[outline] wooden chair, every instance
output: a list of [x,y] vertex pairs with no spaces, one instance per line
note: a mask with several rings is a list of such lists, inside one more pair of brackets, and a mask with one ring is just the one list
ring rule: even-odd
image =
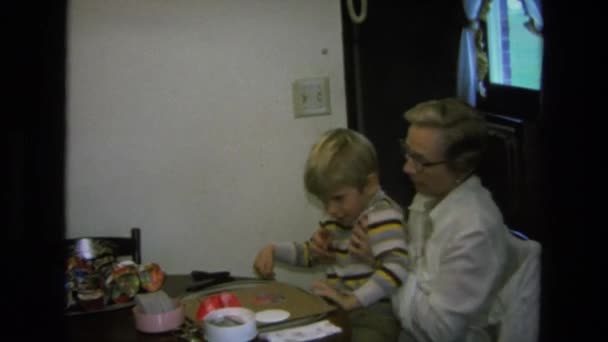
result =
[[141,232],[140,228],[134,227],[130,230],[130,237],[101,236],[97,237],[83,237],[66,239],[66,248],[69,255],[77,255],[84,259],[92,259],[100,257],[104,255],[110,254],[117,258],[128,256],[137,264],[141,264]]

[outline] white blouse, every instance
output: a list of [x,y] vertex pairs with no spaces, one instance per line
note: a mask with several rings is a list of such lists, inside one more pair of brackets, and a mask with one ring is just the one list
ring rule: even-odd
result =
[[410,274],[405,283],[392,297],[393,308],[405,332],[419,341],[487,341],[491,338],[486,330],[490,307],[500,284],[504,282],[509,236],[510,232],[505,225],[501,214],[490,194],[482,185],[478,176],[472,176],[451,191],[445,198],[435,205],[436,200],[420,194],[416,195],[410,207],[406,232],[412,260]]

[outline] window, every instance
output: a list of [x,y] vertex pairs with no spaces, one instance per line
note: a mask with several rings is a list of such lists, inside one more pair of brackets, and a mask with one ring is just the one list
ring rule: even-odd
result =
[[516,87],[540,91],[542,62],[542,37],[535,27],[533,20],[527,15],[525,5],[521,0],[492,0],[486,18],[486,31],[489,66],[489,82],[493,84]]

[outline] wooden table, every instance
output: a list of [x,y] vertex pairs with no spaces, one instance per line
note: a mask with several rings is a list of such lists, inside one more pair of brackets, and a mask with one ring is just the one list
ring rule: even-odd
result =
[[[136,330],[133,314],[130,307],[117,310],[80,315],[66,317],[66,334],[69,341],[106,341],[117,342],[122,341],[126,342],[131,341],[176,341],[180,339],[172,333],[154,334],[148,334],[142,333]],[[337,310],[329,314],[328,318],[330,321],[343,329],[342,333],[333,335],[321,340],[327,342],[350,341],[350,327],[347,314],[341,310]],[[179,296],[185,293],[185,288],[192,284],[192,278],[188,275],[169,275],[166,279],[163,290],[173,297]]]

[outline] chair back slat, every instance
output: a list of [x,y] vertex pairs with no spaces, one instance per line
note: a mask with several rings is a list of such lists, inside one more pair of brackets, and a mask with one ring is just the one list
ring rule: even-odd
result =
[[[103,248],[111,248],[114,257],[119,257],[130,256],[136,264],[141,264],[141,232],[140,228],[135,227],[130,230],[130,237],[114,237],[106,236],[84,237],[66,239],[65,244],[68,254],[75,253],[80,254],[80,256],[88,259],[100,256],[95,254],[99,254],[110,253]],[[98,247],[98,249],[94,250],[93,246]],[[74,250],[79,248],[82,250]]]

